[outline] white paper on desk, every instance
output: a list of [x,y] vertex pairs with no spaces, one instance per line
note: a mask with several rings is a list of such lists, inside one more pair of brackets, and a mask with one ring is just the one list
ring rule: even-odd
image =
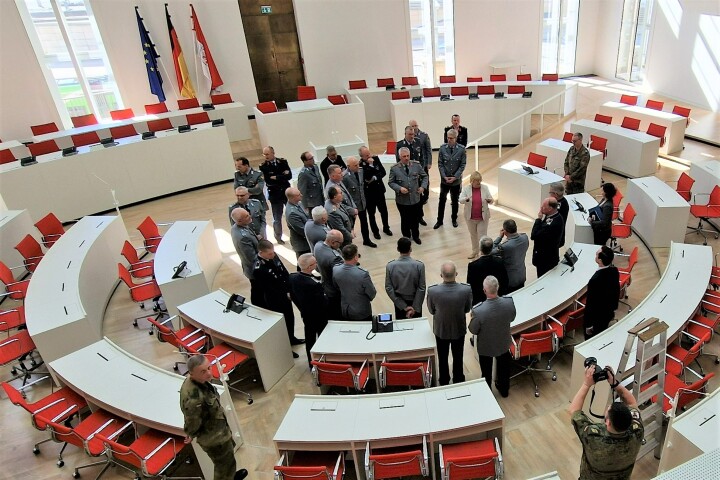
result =
[[462,388],[458,389],[454,389],[450,391],[446,391],[445,394],[447,400],[451,400],[464,397],[467,397],[471,395],[469,389],[465,388]]
[[397,397],[395,398],[383,399],[379,400],[379,409],[405,407],[405,399],[401,397]]
[[337,402],[333,401],[318,401],[313,403],[311,407],[311,411],[335,411],[337,407]]

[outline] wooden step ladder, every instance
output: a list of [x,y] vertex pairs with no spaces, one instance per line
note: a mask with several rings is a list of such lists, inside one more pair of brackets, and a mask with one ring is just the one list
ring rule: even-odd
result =
[[[627,380],[632,376],[631,392],[637,400],[640,409],[642,421],[644,428],[644,439],[637,458],[640,458],[653,449],[661,447],[663,419],[663,404],[668,325],[654,317],[644,320],[628,331],[628,337],[616,372],[616,380],[625,385]],[[636,356],[634,364],[628,368],[628,361],[632,355]],[[613,401],[611,389],[609,401]],[[656,455],[659,459],[659,450]],[[656,382],[648,387],[651,382]],[[633,345],[637,345],[634,351]]]

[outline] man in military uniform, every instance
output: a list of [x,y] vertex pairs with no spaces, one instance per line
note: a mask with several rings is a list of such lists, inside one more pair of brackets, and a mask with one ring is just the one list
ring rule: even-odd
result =
[[396,159],[400,162],[400,148],[408,148],[410,153],[410,160],[416,161],[422,165],[423,159],[423,146],[420,140],[415,137],[415,131],[413,127],[407,126],[405,129],[405,137],[396,143]]
[[236,170],[234,177],[234,188],[241,186],[247,187],[251,198],[257,200],[261,205],[265,212],[267,209],[267,203],[264,192],[265,181],[263,177],[262,172],[254,170],[250,165],[248,159],[244,157],[240,157],[234,161]]
[[342,182],[346,188],[357,208],[357,217],[360,221],[360,227],[364,245],[373,248],[378,247],[370,238],[366,208],[367,204],[364,189],[364,172],[360,168],[360,163],[357,157],[351,156],[347,160],[347,169],[343,175]]
[[316,259],[321,276],[323,288],[328,299],[328,319],[341,319],[340,304],[340,293],[333,281],[333,267],[343,263],[342,255],[339,249],[343,242],[343,236],[341,232],[337,230],[330,230],[327,234],[325,241],[317,243],[314,248],[314,255]]
[[342,233],[343,239],[343,246],[351,243],[355,237],[352,224],[351,218],[347,211],[347,207],[343,203],[344,196],[341,190],[331,185],[328,191],[328,200],[326,201],[325,208],[328,213],[328,226]]
[[[342,193],[342,203],[345,207],[345,211],[349,215],[353,228],[354,226],[355,218],[358,213],[358,209],[353,198],[345,184],[343,182],[343,177],[346,171],[337,165],[330,165],[328,168],[329,179],[325,186],[325,195],[328,201],[330,199],[328,193],[330,188],[334,187]],[[330,212],[327,205],[328,203],[326,200],[325,208]]]
[[392,236],[392,232],[389,227],[387,206],[385,198],[386,188],[382,180],[386,175],[386,171],[378,156],[372,155],[367,147],[364,146],[359,148],[359,154],[363,171],[367,214],[370,228],[375,239],[381,239],[380,233],[375,217],[376,210],[380,212],[381,219],[383,227],[383,231],[387,236]]
[[[255,282],[262,294],[260,307],[283,314],[290,343],[292,346],[303,344],[304,340],[296,338],[294,332],[295,321],[292,303],[290,298],[289,273],[282,262],[275,253],[273,244],[267,240],[259,240],[258,245],[258,254],[253,270],[253,274]],[[298,358],[297,354],[293,351],[293,357]]]
[[360,256],[356,245],[350,244],[342,248],[342,256],[345,263],[333,267],[333,283],[340,293],[342,318],[348,320],[368,321],[372,320],[372,309],[371,302],[375,297],[377,292],[373,284],[369,273],[358,265]]
[[237,201],[228,209],[231,227],[236,223],[231,216],[232,212],[235,208],[242,208],[250,214],[252,219],[251,228],[259,239],[265,238],[266,230],[265,210],[258,200],[251,198],[247,187],[242,186],[235,188],[235,193]]
[[466,151],[464,146],[457,143],[457,132],[453,129],[446,131],[447,142],[440,147],[438,155],[438,165],[440,176],[440,191],[437,221],[433,228],[436,229],[443,225],[446,201],[448,193],[450,193],[451,201],[451,218],[453,227],[458,228],[458,221],[459,199],[463,172],[466,165]]
[[230,231],[234,246],[241,260],[243,273],[250,282],[251,290],[251,304],[258,305],[262,302],[260,289],[256,285],[254,280],[253,271],[258,252],[258,239],[254,232],[250,227],[252,219],[249,213],[245,210],[241,208],[236,208],[231,213],[231,217],[235,222]]
[[390,261],[386,266],[385,289],[395,308],[395,318],[401,319],[408,318],[422,317],[422,307],[425,297],[426,286],[425,275],[425,267],[423,262],[416,260],[411,257],[412,250],[410,238],[402,237],[397,241],[397,249],[400,254],[398,259]]
[[[428,175],[428,181],[431,165],[432,167],[432,150],[431,141],[428,134],[420,129],[416,120],[410,120],[409,126],[413,127],[415,137],[420,143],[422,147],[421,154],[421,158],[420,162]],[[423,206],[427,203],[429,196],[429,188],[424,191],[422,202]],[[424,209],[421,216],[424,217]]]
[[322,178],[319,167],[315,163],[314,155],[310,152],[306,151],[300,157],[303,163],[303,167],[298,174],[297,186],[302,194],[302,204],[308,213],[316,206],[322,206],[325,202]]
[[532,227],[530,239],[534,241],[533,246],[532,259],[532,263],[536,268],[538,278],[555,267],[559,262],[559,248],[564,227],[563,220],[558,210],[559,204],[555,198],[549,197],[544,199],[537,217]]
[[608,367],[608,382],[621,401],[615,401],[607,408],[603,423],[593,423],[582,410],[588,392],[595,383],[593,378],[594,366],[586,367],[583,384],[573,399],[568,409],[572,417],[571,422],[583,446],[579,480],[596,480],[603,479],[624,480],[630,478],[644,435],[644,429],[636,399],[627,389],[616,381],[612,369]]
[[421,201],[423,192],[428,188],[428,177],[420,163],[410,160],[410,150],[403,146],[399,151],[400,161],[391,168],[388,185],[396,192],[396,204],[400,214],[402,235],[413,239],[417,244],[421,244],[419,232],[419,222],[422,206]]
[[286,221],[290,234],[290,240],[293,251],[296,253],[296,258],[299,258],[302,254],[311,252],[305,234],[305,225],[309,219],[301,203],[303,196],[301,192],[296,188],[291,187],[287,189],[285,193],[288,201],[285,213]]
[[311,210],[312,219],[306,222],[304,229],[306,239],[312,253],[314,250],[315,245],[319,242],[324,242],[328,232],[331,228],[327,226],[328,220],[328,214],[326,209],[322,206],[317,206]]
[[466,127],[460,125],[460,115],[454,114],[451,118],[451,125],[444,128],[444,142],[447,143],[448,141],[447,133],[451,130],[455,130],[457,134],[457,143],[466,148],[468,141],[468,132]]
[[573,146],[569,149],[564,162],[564,168],[566,184],[566,194],[574,194],[584,192],[586,173],[590,158],[589,150],[583,144],[583,135],[578,132],[573,134],[572,139]]
[[263,154],[265,161],[260,167],[266,183],[272,212],[274,234],[275,238],[280,245],[285,243],[282,239],[282,219],[284,206],[287,200],[285,194],[285,190],[291,186],[289,181],[292,177],[292,172],[286,159],[275,157],[274,147],[268,146],[263,149]]
[[184,431],[186,435],[184,441],[187,445],[194,439],[211,459],[214,465],[214,480],[242,480],[249,474],[246,469],[236,470],[237,466],[234,454],[234,441],[216,389],[210,382],[212,378],[212,368],[210,362],[202,355],[195,355],[188,358],[187,365],[189,374],[182,384],[180,392],[180,404],[184,417]]

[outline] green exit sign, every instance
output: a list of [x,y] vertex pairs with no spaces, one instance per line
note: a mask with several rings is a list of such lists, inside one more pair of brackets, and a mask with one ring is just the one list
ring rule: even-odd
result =
[[271,14],[272,12],[272,6],[266,5],[260,7],[261,13],[262,14]]

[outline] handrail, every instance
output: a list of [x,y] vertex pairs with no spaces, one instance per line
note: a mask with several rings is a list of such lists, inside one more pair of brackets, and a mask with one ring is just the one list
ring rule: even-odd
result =
[[[554,95],[530,109],[511,119],[467,144],[465,148],[475,147],[475,170],[479,170],[479,142],[485,138],[499,131],[498,154],[499,159],[502,155],[502,129],[508,125],[518,120],[539,108],[541,109],[541,120],[540,133],[543,129],[544,117],[544,105],[560,97],[559,108],[559,116],[564,117],[563,109],[566,93],[570,90],[578,88],[577,84],[571,84],[570,87]],[[524,126],[521,122],[520,139],[520,144],[523,145],[523,132]]]

